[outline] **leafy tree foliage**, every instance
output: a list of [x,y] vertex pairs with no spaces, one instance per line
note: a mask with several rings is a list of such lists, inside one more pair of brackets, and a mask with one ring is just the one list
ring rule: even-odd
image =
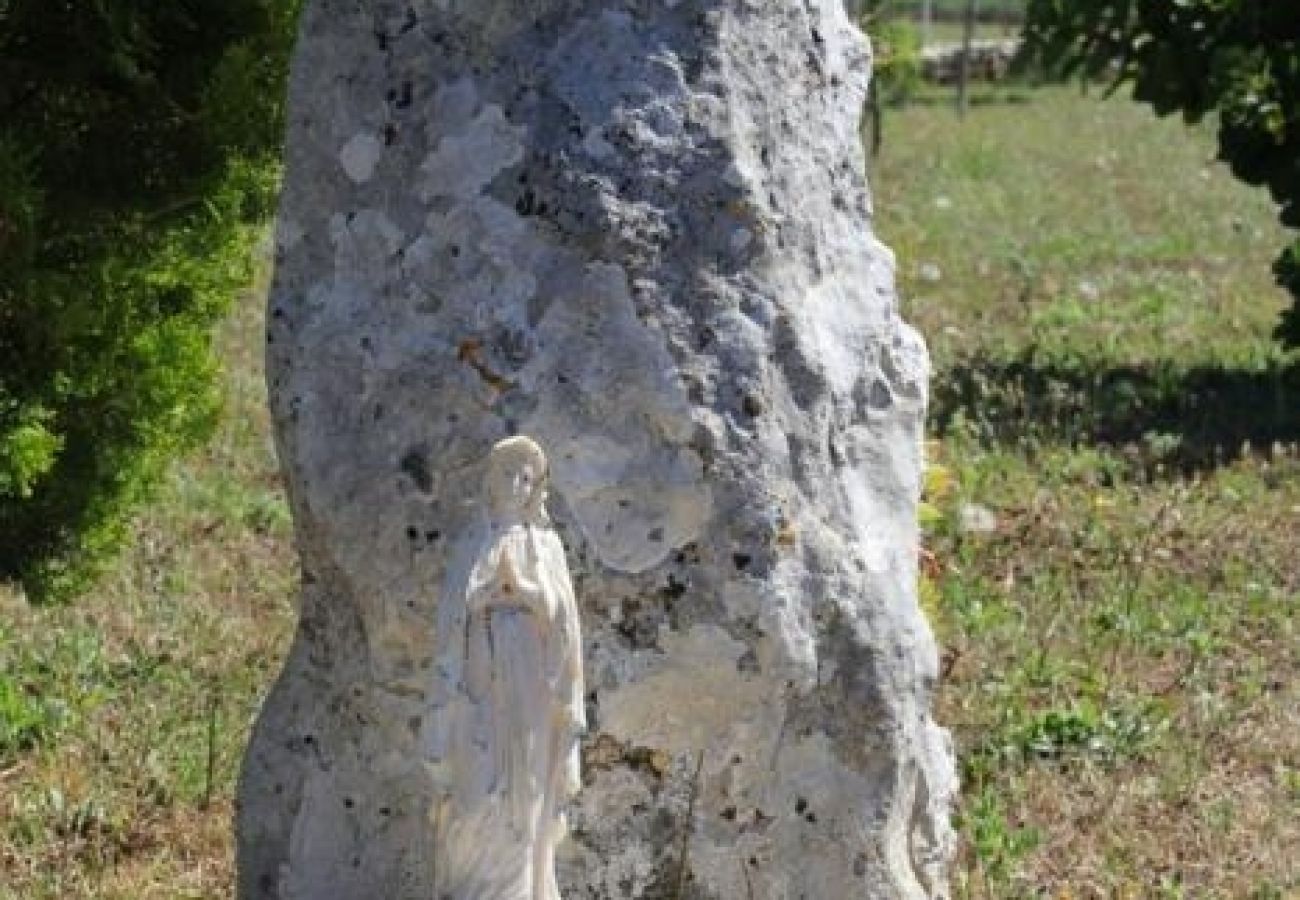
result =
[[175,455],[210,434],[218,406],[211,329],[248,278],[254,223],[267,218],[274,193],[285,72],[298,0],[0,0],[0,577],[21,580],[33,598],[63,597],[83,585],[122,537],[124,518]]
[[[1292,228],[1300,227],[1300,8],[1289,0],[1029,0],[1025,32],[1027,58],[1060,76],[1112,77],[1116,83],[1132,82],[1135,99],[1149,103],[1161,115],[1177,112],[1192,123],[1217,110],[1219,123],[1219,152],[1236,176],[1251,184],[1266,186],[1280,206],[1281,222]],[[1278,280],[1296,299],[1277,328],[1277,335],[1288,347],[1300,346],[1300,243],[1299,239],[1284,251],[1274,267]]]

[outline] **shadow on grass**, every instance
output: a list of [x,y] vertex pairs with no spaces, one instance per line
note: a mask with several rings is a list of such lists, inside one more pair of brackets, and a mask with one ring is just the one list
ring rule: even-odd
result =
[[933,393],[930,427],[943,437],[961,420],[981,439],[995,445],[1029,447],[1041,443],[1078,445],[1099,444],[1119,448],[1149,475],[1210,469],[1241,456],[1244,443],[1268,453],[1274,443],[1300,441],[1300,358],[1250,369],[1215,366],[1180,367],[1171,363],[1125,366],[1095,366],[1086,361],[1044,360],[1031,349],[1013,359],[973,358],[937,375]]

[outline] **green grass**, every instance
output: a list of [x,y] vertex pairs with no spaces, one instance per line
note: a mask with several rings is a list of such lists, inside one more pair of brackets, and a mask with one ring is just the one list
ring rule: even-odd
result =
[[131,549],[90,594],[69,605],[31,607],[10,589],[0,589],[0,896],[5,900],[192,898],[229,897],[232,892],[230,821],[234,780],[252,717],[282,658],[290,632],[293,574],[288,517],[270,445],[260,371],[261,298],[250,294],[222,333],[227,408],[222,427],[207,450],[175,469],[160,495],[134,523]]
[[[1291,897],[1300,889],[1300,627],[1300,373],[1268,335],[1286,299],[1270,280],[1269,262],[1280,237],[1268,197],[1242,186],[1212,160],[1212,133],[1155,118],[1123,97],[1103,102],[1074,90],[1005,88],[984,93],[964,123],[940,103],[890,111],[884,153],[872,164],[880,233],[898,254],[905,312],[929,337],[936,368],[926,604],[940,634],[946,670],[939,712],[957,735],[963,774],[963,851],[956,879],[958,897]],[[966,525],[975,506],[993,514],[992,531]]]
[[[1279,237],[1271,204],[1211,162],[1211,134],[1156,119],[1129,101],[1010,86],[983,93],[960,124],[946,95],[888,114],[884,155],[872,164],[880,235],[896,249],[905,314],[928,334],[936,366],[924,601],[940,635],[945,669],[938,710],[957,738],[963,775],[961,856],[954,874],[958,897],[1294,898],[1300,890],[1300,429],[1296,362],[1280,355],[1268,334],[1284,301],[1267,270]],[[288,647],[294,579],[289,524],[270,447],[260,369],[262,304],[252,293],[223,334],[228,411],[216,442],[175,470],[164,492],[135,522],[133,548],[91,594],[72,605],[34,608],[0,590],[0,899],[231,897],[231,806],[238,761],[254,711]]]

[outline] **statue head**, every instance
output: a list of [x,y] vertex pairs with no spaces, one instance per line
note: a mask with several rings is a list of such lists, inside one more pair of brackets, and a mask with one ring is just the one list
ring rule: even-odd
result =
[[538,444],[527,436],[516,436],[498,442],[489,453],[485,483],[489,508],[494,515],[515,516],[531,520],[540,514],[545,496],[547,465],[546,457]]

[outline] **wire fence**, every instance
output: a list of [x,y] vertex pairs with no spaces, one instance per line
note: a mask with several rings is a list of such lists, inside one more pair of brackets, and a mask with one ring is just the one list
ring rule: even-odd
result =
[[[857,0],[859,7],[864,9],[869,20],[880,22],[906,22],[915,27],[922,45],[961,43],[963,30],[970,6],[967,0],[876,0],[872,2]],[[1019,34],[1024,21],[1027,0],[974,0],[974,36],[976,40],[1012,38]]]
[[[873,5],[874,11],[891,17],[921,19],[927,12],[935,20],[961,21],[967,13],[967,0],[886,0]],[[1003,21],[1019,22],[1024,19],[1026,0],[977,0],[975,12],[978,20],[986,22]]]
[[964,118],[970,105],[971,82],[996,82],[1008,77],[1019,47],[1028,0],[845,0],[846,5],[871,37],[875,51],[874,72],[863,121],[863,132],[871,156],[878,155],[883,144],[884,107],[911,102],[921,91],[923,85],[953,88],[953,105]]

